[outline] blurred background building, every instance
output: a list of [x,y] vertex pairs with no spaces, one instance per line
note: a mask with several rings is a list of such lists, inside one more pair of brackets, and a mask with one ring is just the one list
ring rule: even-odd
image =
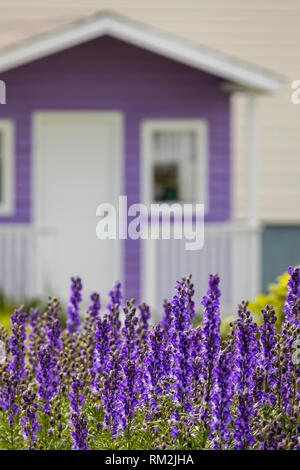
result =
[[[249,119],[251,112],[248,96],[236,87],[230,91],[232,111],[231,116],[231,174],[230,207],[233,221],[243,223],[249,220],[249,212],[255,207],[255,223],[261,227],[259,266],[252,293],[264,288],[291,264],[295,265],[300,262],[300,141],[299,137],[300,107],[291,103],[291,83],[300,77],[300,50],[298,46],[300,39],[300,3],[294,0],[268,2],[255,0],[251,2],[212,0],[208,1],[196,0],[125,1],[117,0],[102,1],[92,0],[79,1],[63,0],[54,0],[50,3],[30,0],[17,1],[13,0],[0,6],[0,52],[21,45],[31,39],[54,31],[108,9],[133,21],[183,40],[193,45],[216,51],[225,57],[233,58],[246,64],[269,70],[275,76],[282,77],[283,86],[275,93],[259,95],[257,102],[255,142],[249,142]],[[249,167],[249,154],[252,144],[255,148],[255,191],[249,194],[249,178],[254,169]],[[244,270],[249,269],[248,262],[245,261]],[[7,89],[7,101],[10,94]],[[136,277],[132,282],[138,282]]]

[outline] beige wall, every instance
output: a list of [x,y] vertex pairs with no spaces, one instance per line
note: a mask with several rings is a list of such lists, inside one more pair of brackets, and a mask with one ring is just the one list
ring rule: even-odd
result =
[[[300,105],[292,105],[290,98],[290,85],[292,80],[300,78],[300,0],[194,0],[76,0],[53,0],[49,1],[15,0],[0,1],[0,47],[4,47],[22,39],[47,30],[78,18],[89,15],[103,9],[111,9],[164,31],[207,46],[249,62],[273,70],[286,78],[288,84],[283,91],[275,97],[265,97],[260,100],[259,132],[260,174],[259,197],[261,218],[266,221],[291,223],[300,221]],[[243,217],[245,213],[245,179],[244,130],[245,102],[243,97],[236,96],[233,101],[234,107],[234,134],[233,138],[234,160],[234,189],[233,200],[236,217]]]

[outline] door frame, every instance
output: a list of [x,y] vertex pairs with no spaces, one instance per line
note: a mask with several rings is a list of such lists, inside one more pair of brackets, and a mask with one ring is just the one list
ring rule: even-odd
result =
[[[41,197],[43,190],[41,182],[41,163],[38,155],[41,143],[41,139],[39,133],[39,126],[53,119],[59,119],[63,124],[64,118],[68,123],[72,118],[80,116],[84,119],[97,119],[101,125],[102,122],[109,123],[114,126],[117,138],[113,140],[113,151],[115,155],[115,161],[114,170],[116,185],[119,190],[119,195],[123,194],[124,185],[124,120],[123,113],[120,111],[58,110],[51,111],[47,110],[38,110],[32,113],[31,128],[32,156],[32,182],[31,189],[32,211],[32,224],[35,229],[37,234],[37,238],[36,243],[37,249],[35,264],[36,278],[35,287],[36,295],[48,293],[52,294],[47,273],[43,270],[42,256],[55,262],[55,255],[57,244],[57,235],[53,227],[46,227],[41,225],[38,219]],[[117,265],[118,280],[123,283],[124,279],[124,244],[122,240],[118,240],[116,261]],[[97,221],[95,212],[95,232]],[[55,273],[55,266],[52,267]]]

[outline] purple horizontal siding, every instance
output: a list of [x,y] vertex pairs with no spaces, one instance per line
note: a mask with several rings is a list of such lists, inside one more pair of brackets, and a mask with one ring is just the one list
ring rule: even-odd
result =
[[[209,125],[209,189],[210,207],[205,221],[225,221],[230,219],[230,157],[229,140],[230,114],[229,95],[220,90],[220,82],[218,78],[109,37],[103,37],[15,69],[2,75],[0,79],[5,80],[7,88],[7,104],[0,107],[0,118],[13,118],[16,128],[15,152],[16,156],[16,210],[13,217],[0,218],[0,223],[30,223],[32,215],[31,185],[32,181],[31,160],[31,118],[34,110],[122,110],[125,118],[125,141],[124,145],[125,171],[124,187],[120,191],[128,195],[128,204],[139,201],[141,188],[139,180],[140,128],[141,120],[147,118],[205,118]],[[140,243],[136,241],[127,241],[125,251],[126,292],[128,296],[138,297],[140,288]]]

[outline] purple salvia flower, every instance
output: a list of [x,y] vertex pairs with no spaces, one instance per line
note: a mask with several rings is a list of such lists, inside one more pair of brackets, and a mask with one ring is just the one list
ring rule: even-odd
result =
[[[60,363],[59,359],[62,348],[62,344],[61,337],[62,331],[61,322],[59,316],[60,309],[60,305],[59,301],[55,298],[50,298],[48,304],[48,308],[45,314],[45,319],[46,323],[45,328],[45,344],[48,349],[49,356],[49,360],[51,364],[51,378],[50,378],[52,386],[51,398],[53,398],[58,392],[59,385],[60,381]],[[40,368],[39,373],[42,372]]]
[[84,416],[83,411],[83,407],[85,402],[85,398],[82,392],[84,388],[85,384],[85,380],[80,380],[78,376],[73,376],[71,381],[69,395],[69,405],[71,413],[71,418],[69,421],[69,423],[73,429],[72,435],[71,435],[73,442],[72,450],[88,450],[87,441],[88,434],[87,427],[87,423]]
[[15,311],[11,318],[11,336],[9,340],[9,344],[11,355],[11,359],[9,365],[9,369],[12,373],[14,381],[16,386],[22,383],[24,379],[25,375],[25,351],[26,329],[26,316],[23,305],[21,308]]
[[197,409],[199,406],[201,396],[201,392],[203,388],[203,384],[201,382],[203,362],[202,357],[202,347],[203,337],[201,325],[191,331],[191,350],[192,372],[192,392],[193,400],[194,404],[195,414],[199,414]]
[[82,286],[82,280],[78,277],[71,277],[71,291],[69,303],[67,309],[68,318],[67,321],[67,330],[71,335],[76,332],[77,332],[80,326],[80,310],[79,305],[82,300],[82,294],[81,296]]
[[147,342],[147,335],[149,328],[149,320],[151,316],[150,310],[149,307],[146,303],[142,303],[139,307],[138,324],[138,330],[145,333],[146,334],[142,337],[145,342]]
[[96,324],[96,330],[94,338],[95,342],[93,365],[91,372],[92,382],[92,391],[96,394],[101,392],[101,387],[100,383],[101,379],[106,371],[107,366],[109,357],[110,349],[110,335],[111,329],[106,317],[103,320],[99,319]]
[[295,323],[290,323],[288,320],[283,323],[280,339],[281,347],[281,353],[279,359],[280,363],[279,368],[279,375],[277,385],[277,390],[279,397],[279,402],[281,409],[285,411],[285,413],[290,414],[293,412],[292,406],[299,402],[300,394],[299,389],[300,369],[298,359],[296,361],[294,355],[294,350],[299,342],[300,334],[300,326]]
[[276,358],[275,354],[276,338],[276,329],[275,325],[277,319],[274,310],[272,306],[267,305],[265,309],[262,310],[263,322],[259,328],[260,336],[260,347],[259,364],[262,369],[263,375],[263,381],[260,388],[262,396],[262,403],[268,403],[272,406],[274,406],[276,402],[276,397],[274,393],[274,387],[276,383]]
[[42,316],[38,308],[31,308],[29,312],[29,330],[27,350],[28,354],[28,361],[30,365],[29,371],[30,379],[34,380],[36,373],[38,365],[38,352],[42,346],[46,343],[45,325],[46,319],[44,315]]
[[110,301],[109,302],[107,306],[107,310],[110,312],[112,312],[115,305],[121,306],[122,298],[123,298],[122,291],[122,286],[120,282],[117,282],[114,287],[114,289],[109,292]]
[[[171,305],[172,304],[165,299],[163,306],[163,318],[162,316],[161,326],[164,333],[164,340],[163,338],[164,347],[163,351],[164,359],[163,363],[165,372],[165,378],[171,378],[173,350],[174,349],[173,344],[173,338],[174,334],[172,326],[173,324],[173,315]],[[165,383],[165,388],[168,389],[170,388],[170,384],[167,380]]]
[[169,336],[170,327],[171,329],[173,319],[172,314],[171,303],[166,300],[164,300],[163,307],[163,314],[161,324],[161,325],[167,340]]
[[123,378],[122,373],[122,364],[120,360],[120,349],[111,349],[110,352],[106,370],[103,376],[103,385],[101,399],[104,415],[104,428],[111,430],[113,436],[115,436],[122,427],[123,406],[119,396],[122,389],[122,382]]
[[[190,282],[190,276],[177,283],[175,288],[177,293],[173,298],[171,303],[172,321],[169,337],[172,347],[172,367],[171,365],[173,383],[174,403],[175,407],[179,405],[184,412],[191,412],[191,379],[192,375],[191,336],[193,309],[195,307],[189,308],[193,293],[193,286]],[[171,420],[172,424],[170,433],[171,437],[176,438],[178,431],[178,424],[175,419],[180,418],[178,410],[174,409]]]
[[231,352],[226,349],[220,352],[217,364],[213,371],[214,381],[214,386],[211,398],[212,409],[210,427],[211,434],[213,438],[214,450],[228,448],[228,445],[231,431],[230,430],[230,425],[232,421],[231,409],[233,393],[232,374],[233,357]]
[[213,371],[217,364],[218,356],[220,348],[220,302],[219,300],[221,293],[219,288],[220,280],[218,275],[210,275],[208,288],[206,296],[204,296],[201,302],[204,308],[204,311],[202,323],[202,357],[203,359],[201,375],[201,381],[203,384],[204,389],[203,394],[203,403],[204,407],[201,411],[202,419],[205,425],[207,425],[209,421],[210,410],[209,412],[211,394],[214,386],[214,382]]
[[34,376],[36,372],[38,362],[37,359],[37,354],[41,344],[45,342],[43,319],[38,308],[31,308],[29,314],[29,331],[28,340],[29,338],[27,349],[30,367],[31,375]]
[[38,409],[38,405],[35,402],[36,394],[29,389],[23,393],[21,406],[24,413],[21,419],[21,424],[23,428],[23,436],[26,441],[28,441],[28,450],[32,449],[33,444],[37,442],[36,435],[40,427],[36,418],[36,413]]
[[80,413],[85,402],[85,398],[83,394],[81,392],[85,385],[85,381],[81,380],[77,377],[73,377],[71,382],[69,396],[70,408],[73,413]]
[[87,368],[90,372],[92,378],[92,371],[94,359],[95,339],[95,335],[97,323],[100,319],[100,314],[101,306],[99,293],[95,292],[90,295],[91,302],[84,320],[84,324],[81,333],[82,348],[81,353],[83,357],[82,359],[85,363]]
[[138,359],[141,365],[143,361],[146,347],[147,349],[147,344],[149,332],[149,320],[151,316],[150,310],[149,306],[145,303],[139,305],[139,313],[137,323],[137,329],[136,327],[137,337]]
[[87,426],[87,422],[83,414],[73,412],[71,416],[69,423],[73,429],[72,436],[73,443],[72,450],[89,450],[87,443],[88,433]]
[[14,426],[15,422],[15,418],[19,412],[19,408],[16,402],[17,395],[17,391],[13,377],[11,373],[6,373],[2,379],[2,386],[1,402],[1,406],[8,414],[8,421],[10,427]]
[[8,363],[8,372],[4,378],[4,386],[2,392],[2,406],[8,413],[9,426],[13,426],[15,422],[15,418],[19,412],[19,408],[16,402],[17,394],[24,381],[26,373],[25,370],[25,351],[26,329],[26,314],[23,305],[20,309],[15,310],[15,311],[11,318],[11,335],[8,343],[10,350],[10,359]]
[[255,385],[254,382],[254,376],[257,365],[257,361],[256,356],[258,352],[256,336],[257,330],[257,325],[252,320],[250,313],[247,309],[248,303],[244,301],[239,308],[238,313],[238,319],[236,320],[235,339],[235,353],[234,375],[235,389],[238,395],[238,404],[236,412],[236,418],[234,422],[235,431],[233,436],[236,443],[234,448],[238,450],[245,449],[250,449],[255,443],[251,427],[251,420],[254,416],[254,400],[253,398]]
[[178,294],[174,296],[171,303],[172,315],[172,326],[178,331],[189,331],[192,326],[192,317],[194,310],[190,308],[190,303],[193,290],[191,291],[193,285],[188,284],[187,279],[183,277],[182,281],[178,281],[175,288]]
[[235,429],[233,437],[236,443],[234,447],[235,450],[242,450],[251,449],[256,442],[253,435],[250,422],[254,415],[253,406],[253,398],[252,393],[245,391],[238,394],[238,405],[236,411],[236,416],[234,424]]
[[125,317],[125,325],[122,331],[123,337],[123,341],[121,349],[121,355],[122,371],[124,376],[124,380],[120,392],[120,399],[122,403],[123,413],[122,425],[124,430],[130,430],[132,421],[134,416],[135,409],[138,403],[137,395],[141,390],[141,379],[142,375],[138,361],[137,340],[136,326],[137,326],[138,319],[135,314],[136,310],[134,306],[134,300],[131,300],[124,309]]
[[137,336],[136,342],[137,350],[137,358],[141,373],[140,388],[139,392],[141,397],[145,397],[147,379],[146,372],[143,367],[143,364],[148,345],[149,327],[149,320],[151,316],[150,309],[146,303],[142,303],[139,307],[139,311],[136,330]]
[[193,283],[191,281],[192,276],[190,274],[186,279],[185,281],[186,285],[187,307],[188,311],[191,321],[194,319],[195,315],[195,304],[193,298],[195,292]]
[[259,443],[258,450],[282,450],[286,447],[283,443],[286,439],[286,435],[283,431],[282,425],[279,421],[275,420],[269,423],[265,419],[260,424],[260,428],[257,435],[257,439]]
[[[292,412],[291,403],[292,399],[295,393],[297,378],[299,379],[300,375],[300,368],[296,366],[293,360],[293,348],[299,339],[300,321],[300,268],[293,268],[291,265],[288,270],[289,280],[287,284],[288,289],[284,307],[285,319],[282,325],[281,334],[281,339],[283,346],[284,355],[282,356],[281,367],[281,375],[280,384],[278,384],[278,388],[280,391],[280,402],[283,409],[288,413]],[[296,394],[296,400],[300,398],[299,388]]]
[[162,395],[163,387],[162,381],[163,381],[165,375],[164,354],[164,345],[163,341],[164,337],[164,332],[159,324],[154,327],[154,330],[149,335],[148,340],[148,344],[144,360],[143,367],[145,371],[144,377],[146,382],[144,390],[144,402],[148,401],[150,413],[155,413],[157,409],[157,398]]
[[90,299],[91,299],[91,303],[88,309],[89,317],[95,321],[99,320],[100,316],[101,305],[100,301],[100,297],[98,293],[96,292],[95,292],[91,294]]
[[55,359],[53,355],[53,350],[51,346],[48,345],[41,348],[41,349],[38,353],[38,357],[39,361],[36,379],[39,386],[38,392],[38,396],[43,403],[43,409],[45,414],[49,416],[50,414],[50,403],[52,398],[56,395],[58,388],[58,383],[57,378],[55,373]]
[[285,314],[285,318],[284,325],[286,321],[292,324],[296,322],[299,326],[300,318],[300,267],[293,268],[291,265],[288,269],[288,273],[290,277],[287,285],[288,291],[287,289],[287,294],[283,311]]
[[114,345],[113,347],[119,348],[121,343],[120,336],[121,322],[119,317],[120,315],[120,309],[122,301],[123,296],[122,295],[122,286],[120,282],[117,282],[114,287],[114,289],[109,292],[110,299],[107,305],[107,309],[108,313],[105,316],[109,324],[112,331]]
[[60,309],[60,305],[57,299],[53,298],[49,298],[48,309],[46,313],[46,324],[45,328],[46,344],[52,348],[54,355],[58,355],[62,348],[61,337],[62,330],[61,323],[59,316]]
[[29,314],[29,336],[28,334],[29,344],[28,349],[30,349],[31,342],[35,340],[35,339],[38,334],[39,330],[38,331],[39,322],[40,318],[41,318],[39,309],[37,308],[31,308]]

